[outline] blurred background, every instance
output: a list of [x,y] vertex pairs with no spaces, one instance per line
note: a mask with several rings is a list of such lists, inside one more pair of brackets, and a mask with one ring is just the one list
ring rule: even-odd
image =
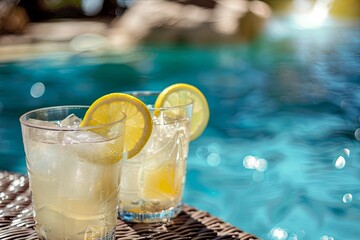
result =
[[287,239],[354,240],[360,235],[360,95],[360,0],[112,0],[0,0],[0,170],[27,173],[18,117],[23,113],[32,109],[54,105],[89,104],[106,93],[134,90],[161,90],[174,83],[181,82],[193,84],[202,90],[208,99],[211,113],[209,125],[202,136],[190,144],[184,203],[209,212],[239,228],[265,239],[283,240]]

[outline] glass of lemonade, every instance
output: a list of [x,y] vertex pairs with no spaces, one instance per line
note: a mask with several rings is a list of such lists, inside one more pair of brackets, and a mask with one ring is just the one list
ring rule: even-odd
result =
[[125,114],[119,113],[119,120],[110,124],[87,127],[79,127],[81,120],[88,108],[87,106],[59,106],[34,110],[24,114],[20,118],[30,186],[32,193],[32,201],[37,233],[40,239],[62,240],[67,239],[114,239],[117,214],[117,206],[119,199],[119,187],[121,175],[121,166],[124,144],[124,122],[126,118]]
[[181,210],[181,204],[186,172],[186,162],[188,154],[190,131],[190,123],[193,104],[192,99],[183,99],[179,102],[178,106],[165,108],[152,108],[159,93],[155,92],[132,92],[131,94],[143,101],[148,107],[152,116],[153,124],[153,129],[150,138],[142,150],[135,156],[129,159],[123,160],[122,175],[120,190],[119,217],[125,221],[136,222],[164,222],[177,215]]

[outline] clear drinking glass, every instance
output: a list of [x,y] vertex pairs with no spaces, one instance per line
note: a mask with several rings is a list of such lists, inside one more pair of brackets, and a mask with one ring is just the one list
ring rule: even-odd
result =
[[20,119],[28,173],[32,195],[32,201],[37,233],[40,239],[114,239],[114,232],[117,216],[117,206],[119,199],[119,187],[121,175],[121,163],[124,145],[124,122],[126,118],[125,114],[119,113],[119,121],[106,125],[86,127],[79,127],[81,120],[77,117],[83,117],[88,107],[84,106],[60,106],[40,109],[31,111],[22,115]]
[[123,161],[119,208],[119,217],[125,221],[136,222],[164,222],[176,216],[181,210],[181,204],[186,172],[186,164],[188,153],[190,133],[190,123],[193,104],[192,99],[179,99],[178,106],[166,108],[154,108],[153,105],[159,93],[153,92],[132,92],[131,94],[142,100],[148,107],[152,115],[153,123],[153,130],[148,141],[142,150],[135,156],[130,159]]

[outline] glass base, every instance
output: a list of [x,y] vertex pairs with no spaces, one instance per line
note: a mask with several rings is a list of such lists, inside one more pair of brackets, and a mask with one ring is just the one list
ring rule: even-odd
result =
[[[106,240],[115,240],[115,226],[114,229],[111,231],[100,237],[100,238],[95,236],[97,235],[96,233],[93,237],[92,234],[86,235],[88,234],[82,235],[78,235],[80,236],[73,238],[72,236],[71,239],[87,239]],[[62,234],[57,235],[55,234],[52,235],[46,234],[40,231],[37,231],[37,233],[39,240],[59,239],[70,239],[69,236]]]
[[108,233],[104,236],[99,239],[100,240],[115,240],[115,229],[114,227],[113,231],[112,231]]
[[170,208],[169,209],[158,212],[148,213],[137,213],[126,211],[120,209],[118,212],[118,217],[124,221],[126,222],[147,223],[158,223],[160,222],[165,223],[169,221],[172,218],[176,217],[181,211],[181,204],[178,205],[178,206]]

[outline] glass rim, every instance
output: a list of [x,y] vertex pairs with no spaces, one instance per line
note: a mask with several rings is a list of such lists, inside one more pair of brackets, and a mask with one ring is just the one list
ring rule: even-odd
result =
[[[159,107],[157,108],[153,107],[149,107],[147,103],[144,103],[150,111],[154,111],[158,110],[162,111],[179,109],[180,108],[184,108],[194,104],[194,99],[189,97],[189,102],[183,104],[175,105],[177,106],[163,107]],[[154,96],[158,95],[162,92],[160,91],[144,90],[141,90],[137,91],[130,91],[124,92],[131,95],[137,98],[141,97]]]
[[71,127],[49,126],[44,126],[34,123],[30,123],[25,119],[29,114],[41,111],[45,111],[53,109],[81,109],[88,108],[91,106],[85,105],[58,105],[60,106],[55,106],[39,108],[25,112],[20,116],[19,120],[21,124],[28,127],[46,130],[61,131],[87,131],[93,129],[97,129],[111,126],[116,124],[125,122],[127,115],[123,112],[118,112],[122,114],[122,118],[118,120],[111,123],[105,124],[101,124],[93,126],[77,127]]

